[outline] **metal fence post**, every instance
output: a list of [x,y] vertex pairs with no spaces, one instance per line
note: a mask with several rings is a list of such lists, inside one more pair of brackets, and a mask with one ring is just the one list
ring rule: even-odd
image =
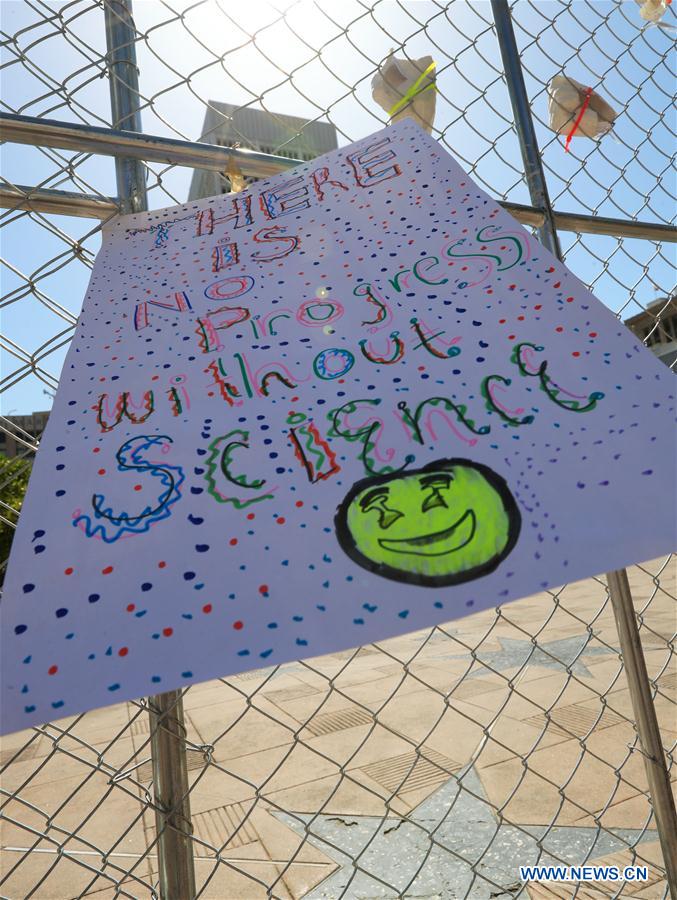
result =
[[651,694],[645,660],[639,634],[626,570],[622,569],[607,574],[610,597],[620,641],[630,696],[636,722],[636,727],[643,756],[651,798],[666,869],[666,875],[673,900],[677,897],[677,815],[658,724]]
[[[677,815],[638,629],[626,569],[606,574],[637,731],[644,758],[649,790],[664,858],[667,879],[673,900],[677,900]],[[508,0],[491,0],[494,19],[532,205],[543,210],[544,222],[538,230],[540,241],[561,261],[562,256],[522,71],[519,53],[513,29]]]
[[544,212],[544,224],[537,229],[540,242],[556,256],[560,259],[562,255],[539,150],[519,56],[507,0],[491,0],[496,30],[516,127],[528,188],[533,206]]
[[[180,691],[172,691],[148,698],[151,734],[151,749],[159,870],[160,900],[192,900],[196,894],[188,779],[186,752],[186,732]],[[135,32],[132,10],[132,0],[105,0],[104,8],[113,128],[142,132],[139,106],[138,75],[135,47]],[[115,157],[118,192],[122,210],[126,213],[146,211],[147,207],[144,164],[139,160]]]
[[[113,128],[135,132],[142,132],[139,98],[138,73],[135,44],[135,31],[132,12],[132,0],[105,0],[104,8],[112,120]],[[147,210],[144,165],[138,160],[115,157],[118,194],[123,214]]]
[[193,900],[196,894],[192,838],[193,828],[191,820],[186,750],[186,730],[184,721],[181,691],[172,691],[148,698],[151,734],[151,748],[159,870],[160,900]]

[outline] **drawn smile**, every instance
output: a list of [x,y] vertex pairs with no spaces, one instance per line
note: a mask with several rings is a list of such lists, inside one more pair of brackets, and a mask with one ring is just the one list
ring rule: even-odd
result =
[[439,556],[454,552],[467,545],[474,538],[476,527],[476,516],[472,510],[467,510],[462,517],[447,529],[431,534],[402,539],[379,539],[378,542],[383,549],[396,553],[411,554],[425,556]]

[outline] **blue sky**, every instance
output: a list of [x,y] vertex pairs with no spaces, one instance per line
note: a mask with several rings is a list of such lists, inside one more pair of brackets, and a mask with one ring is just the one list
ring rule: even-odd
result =
[[[413,58],[430,54],[437,61],[438,92],[435,135],[486,190],[496,197],[529,203],[507,91],[500,77],[500,55],[491,28],[492,18],[489,0],[457,0],[449,4],[415,0],[283,2],[208,0],[204,2],[135,0],[136,27],[145,37],[137,43],[145,132],[198,139],[209,99],[249,105],[313,120],[330,118],[343,145],[373,132],[385,124],[385,115],[371,98],[370,82],[376,65],[395,47]],[[552,200],[557,210],[667,222],[674,208],[675,175],[668,167],[676,116],[671,104],[674,32],[642,23],[635,0],[534,0],[516,0],[513,16]],[[45,345],[51,352],[40,363],[45,382],[32,375],[7,388],[0,399],[3,414],[49,408],[50,398],[42,392],[56,383],[71,331],[85,294],[91,262],[100,242],[96,220],[4,213],[2,291],[11,300],[2,312],[2,333],[13,343],[32,352]],[[16,36],[3,50],[2,106],[6,111],[102,125],[109,124],[108,82],[101,75],[105,44],[102,12],[92,0],[56,2],[1,0],[0,19],[5,38]],[[568,266],[610,307],[627,317],[672,289],[674,250],[649,242],[560,232]],[[114,195],[115,177],[113,159],[6,144],[2,153],[2,173],[9,182]],[[620,113],[613,135],[600,140],[574,139],[571,154],[564,154],[563,141],[547,129],[546,82],[561,71],[599,90]],[[148,174],[150,206],[157,208],[186,200],[191,169],[153,165]],[[22,364],[6,350],[2,356],[3,379]],[[25,277],[31,277],[40,297],[32,296]],[[63,37],[62,22],[67,22],[68,41]],[[63,168],[70,160],[72,178]]]

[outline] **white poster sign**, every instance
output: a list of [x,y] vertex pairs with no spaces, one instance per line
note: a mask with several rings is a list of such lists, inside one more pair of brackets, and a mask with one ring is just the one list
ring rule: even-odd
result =
[[5,732],[92,708],[258,667],[335,651],[442,622],[573,580],[667,553],[674,547],[674,392],[670,374],[576,278],[477,186],[435,141],[406,121],[240,193],[118,219],[107,227],[18,526],[2,606],[2,727]]

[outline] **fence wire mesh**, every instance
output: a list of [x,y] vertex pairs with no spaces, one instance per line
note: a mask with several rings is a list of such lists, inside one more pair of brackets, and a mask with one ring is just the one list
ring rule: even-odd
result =
[[[197,894],[201,898],[474,897],[666,897],[668,889],[606,583],[599,577],[465,618],[461,622],[358,649],[218,680],[183,690]],[[134,9],[141,117],[146,134],[252,146],[252,134],[238,129],[234,109],[270,112],[272,137],[262,150],[282,156],[315,155],[311,126],[330,122],[343,145],[385,125],[388,116],[371,99],[371,80],[391,50],[413,61],[430,54],[437,63],[437,107],[433,134],[495,198],[514,203],[530,203],[489,1],[365,0],[234,4],[221,0],[144,0]],[[516,0],[511,11],[551,198],[556,212],[667,224],[674,208],[671,155],[674,124],[670,9],[661,25],[646,25],[634,0]],[[158,851],[148,706],[143,700],[94,711],[5,738],[2,753],[2,897],[158,897]],[[93,196],[103,218],[114,213],[116,186],[112,159],[88,153],[9,144],[4,147],[2,394],[0,486],[3,567],[43,419],[12,415],[49,405],[100,241],[100,223],[90,217]],[[5,2],[1,3],[4,110],[15,114],[111,128],[103,0]],[[659,239],[560,230],[567,265],[622,318],[641,316],[646,343],[669,345],[677,339],[677,316],[670,300],[674,255]],[[629,570],[637,616],[671,777],[676,734],[675,560],[656,560]],[[546,84],[560,72],[592,86],[620,112],[611,134],[596,142],[575,137],[569,154],[547,126]],[[645,864],[649,879],[643,883],[521,884],[517,865],[552,859],[566,863]],[[183,166],[147,165],[148,206],[155,208],[187,199],[192,172]],[[49,212],[33,198],[47,190],[72,191],[82,200],[71,216]],[[227,190],[241,170],[217,174],[214,190]]]

